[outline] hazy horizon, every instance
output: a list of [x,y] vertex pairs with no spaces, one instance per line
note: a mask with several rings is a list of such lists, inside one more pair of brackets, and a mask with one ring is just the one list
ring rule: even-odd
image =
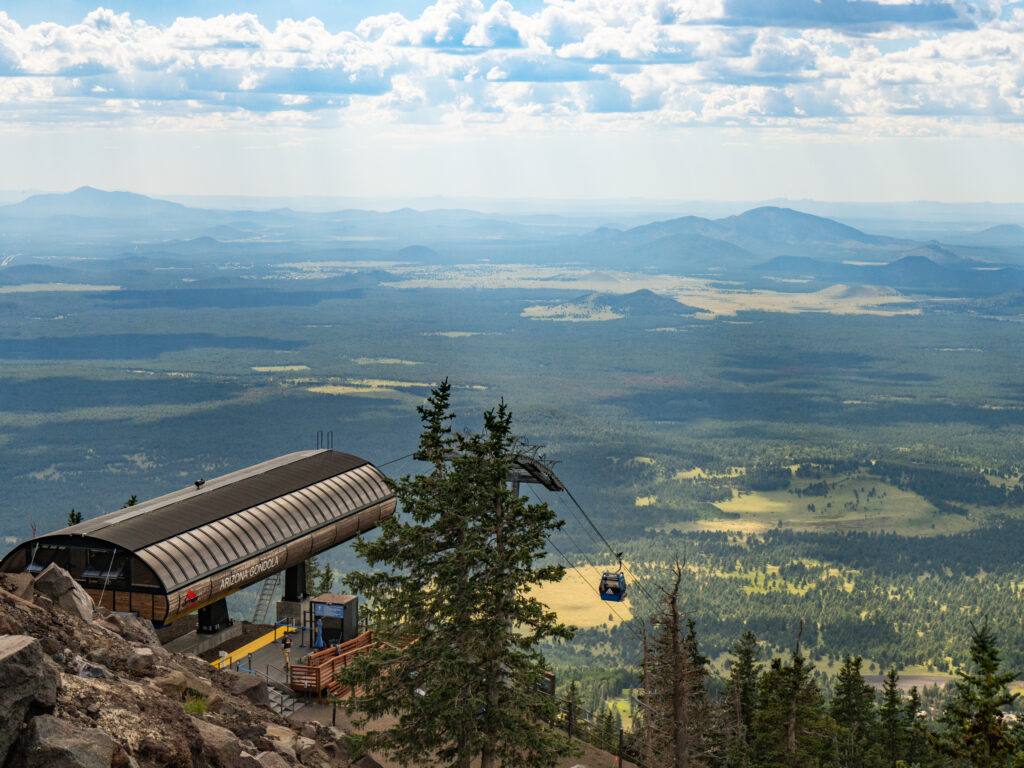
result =
[[605,216],[698,215],[712,218],[733,215],[762,206],[788,207],[815,215],[865,221],[940,221],[960,223],[999,221],[1007,224],[1024,218],[1024,201],[993,202],[989,201],[902,200],[894,201],[795,199],[779,197],[763,199],[683,199],[632,197],[555,198],[531,197],[512,198],[450,195],[415,196],[301,195],[235,195],[148,193],[132,189],[102,189],[89,184],[73,189],[50,189],[0,190],[0,205],[16,204],[36,195],[64,195],[85,187],[107,192],[126,192],[194,207],[215,210],[241,210],[266,211],[283,208],[312,213],[349,209],[385,212],[408,208],[419,211],[433,211],[462,209],[508,216],[549,216],[587,218]]
[[1019,179],[1005,170],[1024,162],[1024,100],[1017,65],[1024,57],[1024,9],[1014,2],[798,0],[769,4],[740,0],[607,4],[593,1],[382,0],[344,8],[324,0],[185,3],[167,8],[144,0],[124,0],[110,9],[79,1],[39,4],[15,0],[0,13],[0,149],[5,155],[5,184],[14,189],[70,190],[85,184],[170,198],[185,195],[415,199],[443,198],[666,201],[865,200],[875,202],[922,200],[1015,202],[1024,199]]

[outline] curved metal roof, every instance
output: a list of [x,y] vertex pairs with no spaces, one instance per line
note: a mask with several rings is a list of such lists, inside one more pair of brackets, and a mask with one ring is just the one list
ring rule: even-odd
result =
[[107,542],[133,552],[153,569],[168,591],[252,558],[393,498],[382,472],[364,460],[348,454],[331,451],[310,451],[295,453],[206,482],[202,487],[183,490],[48,534],[42,538],[75,536]]

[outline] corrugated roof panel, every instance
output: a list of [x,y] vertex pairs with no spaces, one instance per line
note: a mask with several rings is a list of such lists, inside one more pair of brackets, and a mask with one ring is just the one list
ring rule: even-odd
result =
[[339,478],[331,478],[323,482],[329,492],[330,497],[336,500],[339,506],[343,508],[345,514],[359,507],[354,498],[348,491],[345,483],[340,482]]
[[56,532],[61,534],[94,536],[134,551],[175,535],[236,513],[367,464],[365,460],[345,453],[330,451],[308,451],[289,455],[207,481],[201,489],[184,489],[139,505],[98,517]]
[[298,535],[303,529],[303,527],[295,515],[294,510],[280,499],[276,499],[261,506],[261,513],[264,509],[270,517],[277,522],[288,538]]
[[307,531],[318,527],[318,523],[312,519],[304,504],[297,499],[295,494],[289,494],[274,501],[287,509],[291,516],[298,526],[300,531]]
[[223,566],[233,559],[208,533],[204,533],[200,528],[170,538],[167,543],[174,544],[179,544],[190,546],[198,555],[201,561],[211,561]]
[[234,561],[245,554],[250,549],[241,545],[241,542],[237,541],[235,532],[231,531],[225,526],[224,521],[216,521],[191,531],[191,534],[199,537],[204,541],[209,540],[223,554],[225,563]]
[[316,524],[321,524],[326,522],[332,518],[324,508],[321,503],[321,496],[317,494],[312,493],[306,489],[301,489],[295,493],[296,497],[301,500],[305,507],[309,512]]
[[171,571],[164,559],[159,558],[152,552],[144,550],[136,553],[143,562],[151,568],[156,576],[162,584],[167,585],[176,583],[180,580]]
[[[380,482],[379,471],[367,467],[324,480],[227,517],[216,520],[145,548],[144,552],[161,563],[164,571],[185,570],[185,578],[176,577],[167,583],[168,588],[174,588],[230,567],[346,517],[391,497],[390,491]],[[187,565],[179,565],[172,551],[179,548],[190,553],[183,559]],[[370,496],[367,489],[385,489],[379,496]],[[266,539],[256,536],[261,528],[269,533]],[[361,495],[356,493],[357,486],[364,488]]]
[[182,554],[181,550],[173,547],[169,544],[161,542],[153,546],[150,550],[154,561],[160,564],[159,570],[170,574],[172,578],[164,582],[165,585],[184,582],[196,575],[194,570],[190,573],[186,571],[187,558]]
[[240,513],[231,519],[237,524],[246,527],[253,535],[256,541],[258,547],[262,548],[270,546],[274,543],[275,539],[267,525],[266,521],[262,516],[258,515],[252,510],[248,510]]
[[[252,567],[246,562],[261,557],[345,519],[336,533],[316,540],[321,542],[347,539],[360,528],[359,514],[366,509],[375,522],[380,516],[378,506],[384,501],[394,507],[393,496],[381,471],[356,456],[328,451],[312,451],[292,454],[208,481],[201,489],[186,489],[40,537],[36,545],[52,537],[64,542],[81,542],[83,546],[105,548],[109,544],[135,553],[154,572],[167,591],[198,584],[213,573],[225,578],[231,569],[241,565],[243,570]],[[248,574],[240,580],[251,581]]]

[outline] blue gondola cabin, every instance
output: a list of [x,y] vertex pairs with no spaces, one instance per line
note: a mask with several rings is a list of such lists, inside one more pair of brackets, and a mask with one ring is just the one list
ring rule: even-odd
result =
[[626,596],[626,582],[624,574],[620,572],[615,572],[605,571],[602,576],[599,588],[601,600],[618,602],[622,601]]

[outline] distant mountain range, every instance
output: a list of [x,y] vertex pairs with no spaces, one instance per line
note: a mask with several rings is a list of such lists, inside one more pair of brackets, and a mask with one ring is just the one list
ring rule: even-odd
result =
[[[956,236],[955,242],[918,241],[871,234],[835,220],[777,206],[765,206],[717,219],[686,216],[624,229],[609,226],[586,230],[558,216],[505,217],[466,210],[426,210],[303,212],[285,208],[268,211],[233,211],[196,208],[128,192],[110,192],[84,187],[67,194],[41,194],[0,208],[0,265],[0,282],[67,281],[86,275],[114,269],[123,283],[155,267],[201,270],[217,263],[275,264],[301,253],[304,260],[392,260],[428,264],[476,263],[577,264],[600,269],[657,272],[722,279],[780,290],[810,290],[837,283],[892,287],[902,291],[967,296],[991,296],[1024,288],[1024,227],[1008,224]],[[204,273],[196,277],[223,282],[224,274]],[[156,287],[151,274],[145,286]]]
[[111,219],[124,219],[187,215],[191,211],[198,211],[177,203],[169,202],[130,192],[116,191],[103,191],[86,186],[65,194],[41,194],[32,196],[21,202],[0,207],[0,217],[7,219],[21,218],[68,217]]
[[1011,291],[1024,290],[1024,270],[1012,267],[978,266],[977,262],[965,260],[948,264],[940,264],[923,255],[910,255],[889,263],[879,264],[856,264],[825,262],[805,257],[778,257],[758,266],[752,271],[762,276],[812,282],[818,285],[840,283],[891,287],[907,293],[969,297],[991,296]]

